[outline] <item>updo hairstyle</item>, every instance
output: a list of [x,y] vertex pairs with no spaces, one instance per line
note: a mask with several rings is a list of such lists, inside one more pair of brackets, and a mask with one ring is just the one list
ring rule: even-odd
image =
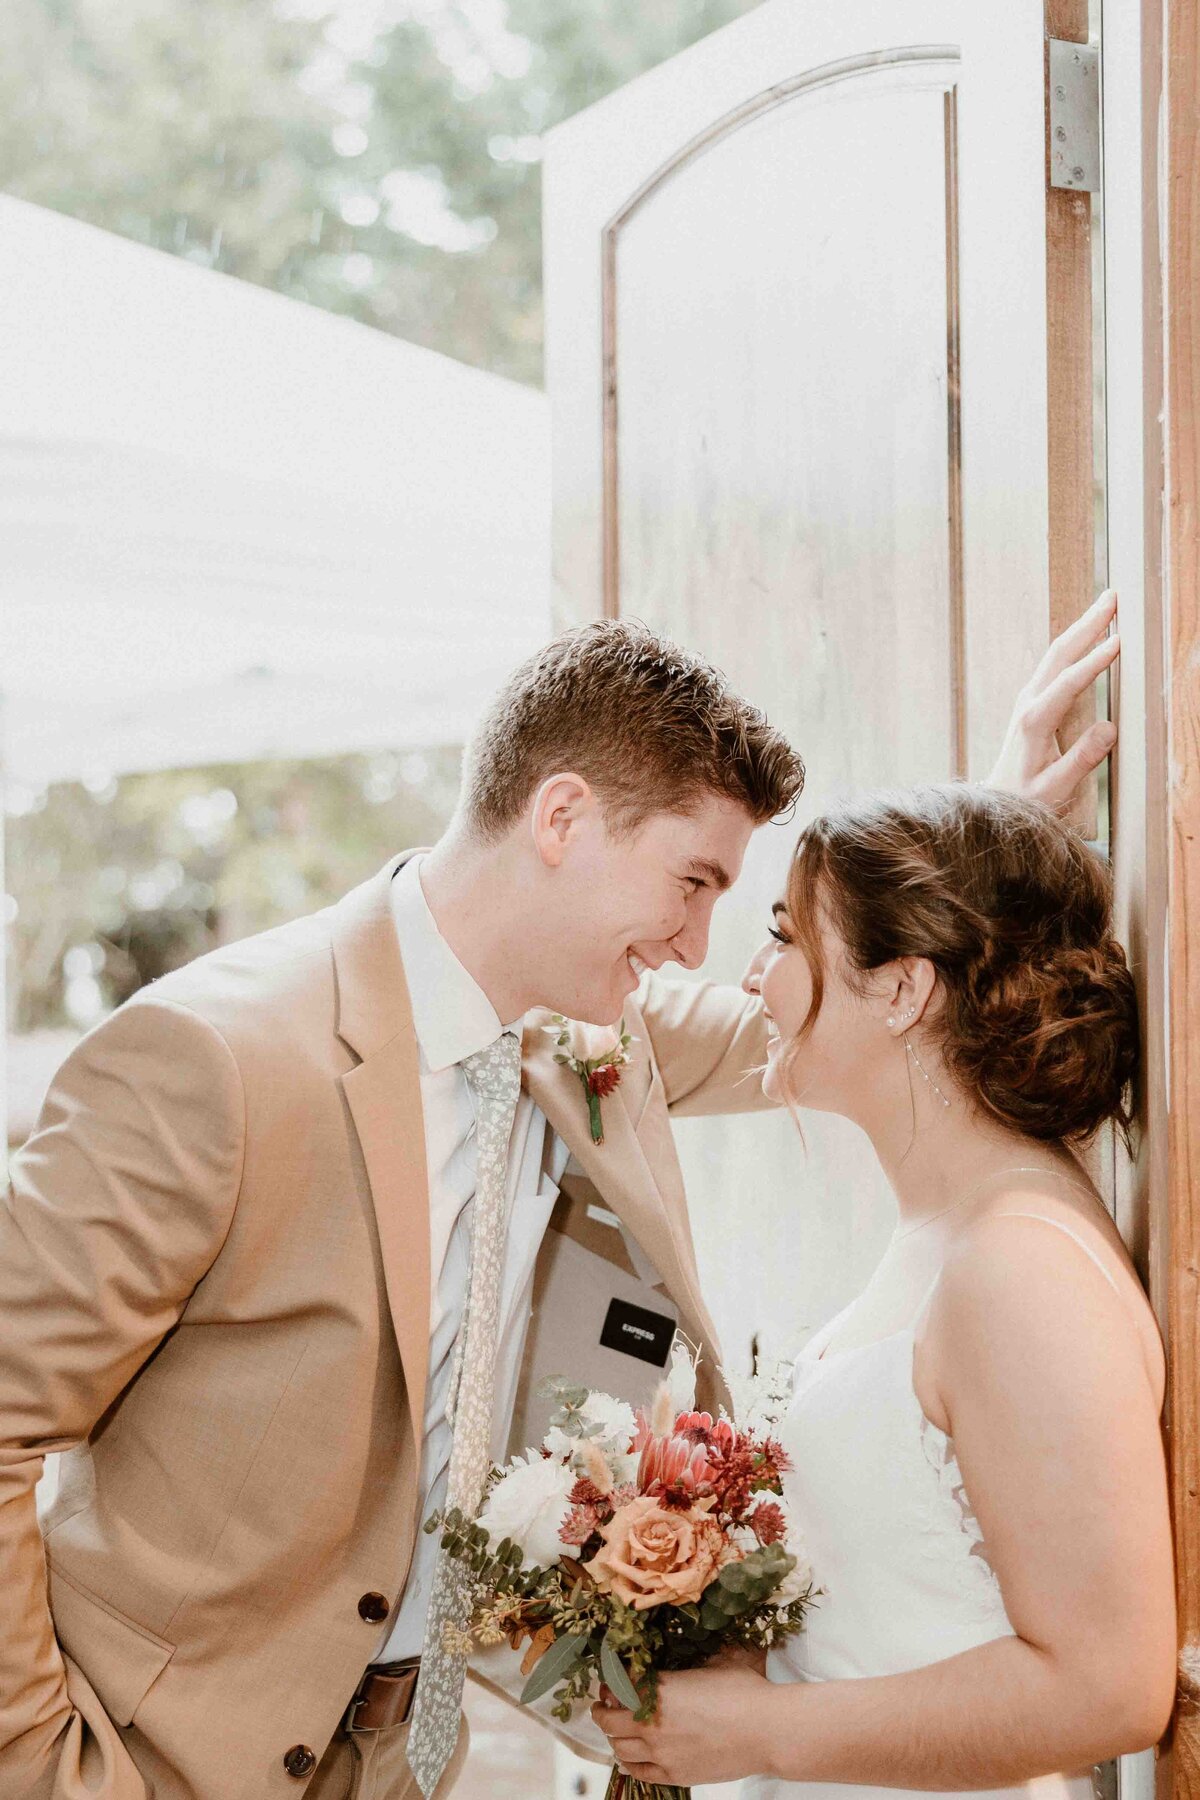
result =
[[1040,804],[985,787],[956,783],[866,796],[826,811],[802,831],[790,869],[785,897],[791,926],[812,970],[813,1000],[795,1041],[799,1045],[815,1023],[825,990],[818,922],[822,912],[845,944],[851,982],[896,959],[919,956],[934,964],[944,994],[941,1010],[925,1022],[948,1068],[987,1113],[1033,1139],[1086,1141],[1111,1117],[1128,1140],[1131,1088],[1139,1057],[1135,989],[1121,946],[1111,932],[1109,874],[1080,837]]

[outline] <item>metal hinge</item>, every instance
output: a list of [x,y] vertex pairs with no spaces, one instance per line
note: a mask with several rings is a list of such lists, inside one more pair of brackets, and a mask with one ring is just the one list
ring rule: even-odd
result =
[[1099,53],[1095,47],[1083,43],[1049,39],[1049,105],[1050,183],[1051,187],[1098,193],[1100,185]]

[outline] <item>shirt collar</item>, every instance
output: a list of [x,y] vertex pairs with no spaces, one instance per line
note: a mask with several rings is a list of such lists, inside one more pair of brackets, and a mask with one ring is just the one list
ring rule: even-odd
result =
[[414,1026],[420,1048],[430,1072],[436,1073],[460,1063],[467,1057],[495,1042],[506,1029],[521,1037],[522,1021],[503,1026],[491,1002],[442,936],[426,901],[418,871],[423,857],[409,857],[390,882],[391,907],[410,995]]

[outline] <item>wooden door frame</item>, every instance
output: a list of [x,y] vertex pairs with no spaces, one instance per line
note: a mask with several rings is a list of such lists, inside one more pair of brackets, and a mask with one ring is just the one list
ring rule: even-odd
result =
[[[1165,801],[1162,823],[1165,853],[1168,943],[1166,1081],[1161,1110],[1166,1152],[1164,1189],[1152,1198],[1166,1255],[1158,1259],[1165,1280],[1170,1359],[1167,1442],[1174,1514],[1179,1615],[1178,1710],[1162,1761],[1160,1791],[1187,1800],[1200,1797],[1200,952],[1200,664],[1196,652],[1200,637],[1200,249],[1200,14],[1194,0],[1143,0],[1147,39],[1157,53],[1164,123],[1158,184],[1163,222],[1161,388],[1163,425],[1162,566],[1156,597],[1164,666]],[[1147,131],[1158,151],[1157,121],[1152,113]]]

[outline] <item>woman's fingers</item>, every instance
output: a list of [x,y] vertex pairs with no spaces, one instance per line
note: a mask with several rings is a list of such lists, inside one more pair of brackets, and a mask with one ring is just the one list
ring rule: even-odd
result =
[[1026,710],[1026,717],[1033,728],[1050,733],[1058,729],[1076,699],[1085,692],[1116,659],[1120,651],[1120,638],[1114,634],[1105,639],[1077,661],[1073,661],[1052,679],[1029,704]]
[[1031,796],[1048,806],[1059,809],[1067,804],[1086,776],[1099,765],[1112,750],[1116,736],[1115,729],[1108,722],[1098,722],[1087,729],[1069,749],[1045,770],[1034,785]]
[[1039,664],[1030,683],[1029,692],[1039,694],[1071,665],[1079,660],[1106,632],[1117,611],[1117,596],[1115,590],[1104,591],[1088,610],[1062,632],[1052,643]]

